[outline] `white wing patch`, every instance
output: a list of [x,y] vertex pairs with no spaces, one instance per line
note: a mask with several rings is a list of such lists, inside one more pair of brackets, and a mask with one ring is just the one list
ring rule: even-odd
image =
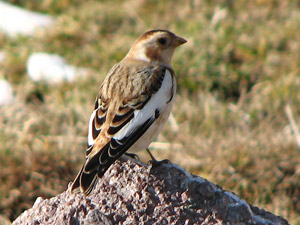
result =
[[173,79],[171,74],[169,70],[167,68],[165,71],[165,76],[160,89],[156,92],[141,110],[137,110],[134,112],[134,116],[132,120],[121,129],[114,137],[114,139],[121,140],[125,137],[129,136],[132,133],[148,120],[149,118],[153,118],[155,117],[155,113],[156,109],[160,113],[166,105],[170,98],[173,93],[171,92],[173,84]]
[[93,122],[93,120],[96,114],[97,109],[95,109],[91,115],[90,118],[89,123],[88,138],[88,146],[91,146],[95,144],[95,141],[92,136]]

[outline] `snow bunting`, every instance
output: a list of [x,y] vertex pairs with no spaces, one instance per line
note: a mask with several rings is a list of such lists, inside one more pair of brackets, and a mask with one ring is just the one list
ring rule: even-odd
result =
[[172,106],[176,89],[176,84],[173,70],[171,66],[171,59],[174,52],[175,48],[185,43],[186,40],[167,30],[152,30],[143,34],[136,40],[126,56],[109,71],[100,88],[100,90],[95,102],[95,106],[89,122],[88,139],[88,146],[86,152],[86,161],[72,184],[71,188],[71,192],[80,191],[85,194],[89,194],[92,190],[98,177],[101,178],[110,166],[123,154],[127,151],[134,152],[139,150],[146,149],[159,133],[168,119]]

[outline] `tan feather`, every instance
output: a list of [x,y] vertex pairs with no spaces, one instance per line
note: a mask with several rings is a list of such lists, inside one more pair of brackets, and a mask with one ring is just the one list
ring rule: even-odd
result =
[[[86,161],[73,183],[71,188],[72,192],[78,188],[85,194],[89,194],[96,182],[96,176],[101,177],[113,162],[134,145],[135,147],[139,138],[149,131],[146,137],[150,138],[145,142],[149,144],[158,133],[166,121],[171,109],[173,97],[175,90],[175,84],[174,73],[171,67],[170,62],[175,48],[186,41],[185,40],[168,31],[162,30],[155,30],[144,33],[134,44],[124,59],[113,67],[109,72],[100,87],[99,93],[96,99],[94,110],[90,120],[88,143],[88,147],[86,151]],[[161,88],[163,81],[167,90],[160,92],[165,102],[159,103],[161,109],[151,108],[151,114],[140,122],[135,117],[136,113],[143,109],[152,98]],[[133,130],[126,130],[133,121],[137,124]],[[151,125],[157,120],[155,127]],[[168,70],[168,78],[165,77]],[[163,38],[166,41],[159,41]],[[147,116],[149,112],[145,112]]]

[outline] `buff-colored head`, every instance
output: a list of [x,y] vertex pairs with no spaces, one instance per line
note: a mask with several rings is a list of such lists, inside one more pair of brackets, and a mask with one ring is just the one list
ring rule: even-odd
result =
[[133,45],[128,53],[126,57],[127,57],[148,62],[156,62],[167,66],[171,66],[171,61],[175,48],[187,42],[186,40],[180,37],[169,31],[165,30],[152,30],[145,33],[138,38]]

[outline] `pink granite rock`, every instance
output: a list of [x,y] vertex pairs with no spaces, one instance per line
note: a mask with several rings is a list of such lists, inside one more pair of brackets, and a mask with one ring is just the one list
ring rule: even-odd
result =
[[50,199],[46,199],[38,198],[33,207],[22,214],[13,222],[14,225],[21,224],[263,224],[289,224],[286,220],[256,207],[250,205],[233,193],[225,191],[220,187],[200,177],[192,175],[187,172],[178,166],[173,164],[164,164],[154,168],[131,159],[130,160],[118,161],[111,166],[102,179],[100,179],[89,197],[80,193],[76,194],[72,194],[67,190],[59,195]]

